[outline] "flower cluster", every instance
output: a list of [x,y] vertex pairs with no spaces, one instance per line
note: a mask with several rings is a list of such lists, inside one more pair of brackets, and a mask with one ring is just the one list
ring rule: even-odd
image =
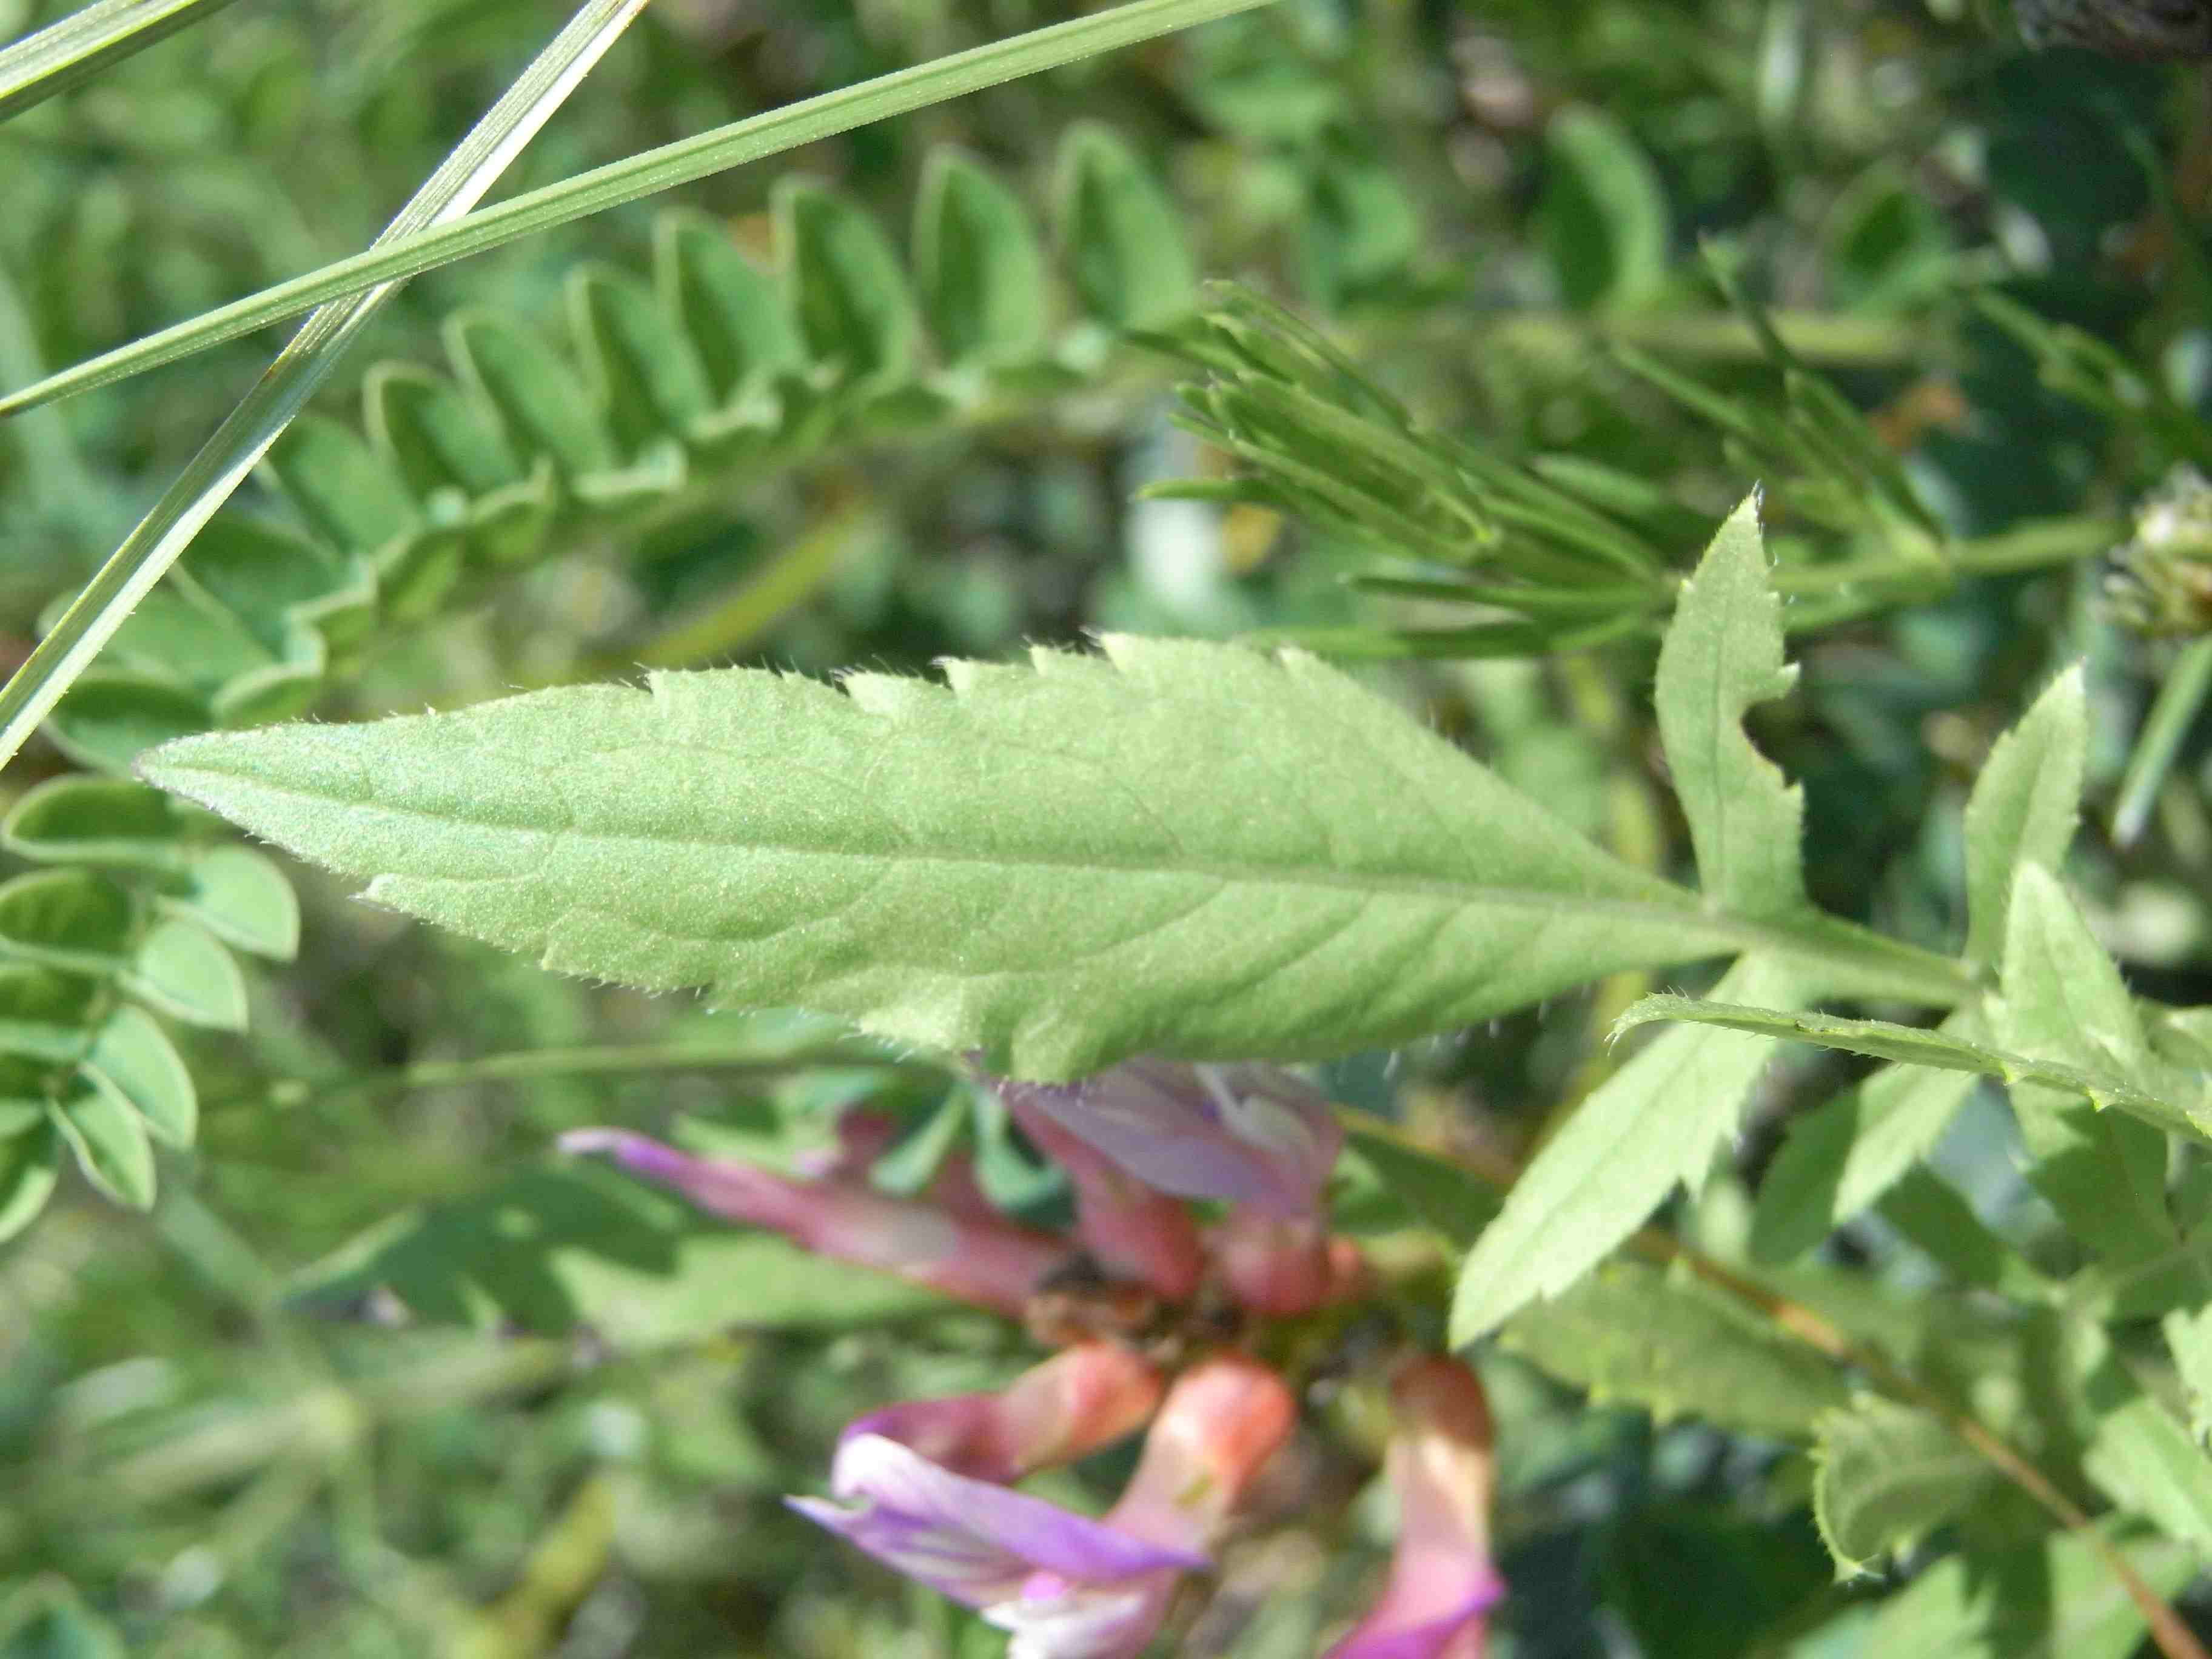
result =
[[[727,1219],[772,1229],[821,1254],[891,1273],[1018,1319],[1057,1353],[1000,1392],[896,1404],[860,1418],[844,1431],[832,1462],[830,1498],[792,1498],[796,1510],[1012,1633],[1012,1659],[1133,1659],[1160,1629],[1183,1576],[1201,1570],[1297,1423],[1297,1400],[1288,1381],[1236,1344],[1256,1322],[1302,1316],[1363,1296],[1369,1273],[1356,1246],[1328,1232],[1321,1197],[1342,1140],[1326,1097],[1288,1073],[1260,1066],[1188,1066],[1145,1059],[1068,1086],[989,1080],[1027,1138],[1066,1171],[1077,1200],[1072,1237],[1024,1227],[994,1210],[957,1154],[915,1199],[880,1192],[868,1176],[896,1126],[862,1111],[840,1121],[838,1146],[789,1176],[728,1161],[701,1159],[628,1132],[587,1129],[563,1139],[570,1152],[601,1152]],[[1382,1596],[1330,1659],[1480,1659],[1486,1614],[1503,1590],[1489,1561],[1490,1429],[1480,1382],[1457,1361],[1422,1356],[1398,1369],[1388,1474],[1402,1516],[1399,1547]],[[1135,1473],[1118,1502],[1096,1520],[1016,1490],[1016,1482],[1109,1446],[1142,1428],[1146,1436]],[[1222,1218],[1202,1228],[1184,1200],[1223,1203]]]

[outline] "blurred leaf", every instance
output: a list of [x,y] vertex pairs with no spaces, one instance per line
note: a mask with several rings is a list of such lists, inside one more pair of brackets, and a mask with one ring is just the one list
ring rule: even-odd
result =
[[141,1210],[150,1208],[155,1194],[155,1170],[145,1122],[114,1086],[94,1073],[86,1073],[52,1105],[52,1121],[70,1144],[85,1176],[96,1188],[118,1203]]
[[2075,1334],[2075,1356],[2083,1401],[2095,1420],[2083,1458],[2083,1468],[2096,1486],[2121,1507],[2152,1520],[2169,1536],[2193,1546],[2202,1560],[2212,1558],[2212,1459],[2166,1407],[2145,1392],[2100,1329],[2087,1328]]
[[1062,255],[1087,310],[1115,326],[1126,329],[1158,329],[1183,317],[1197,301],[1197,269],[1184,239],[1179,214],[1145,163],[1111,129],[1086,122],[1070,130],[1060,148],[1056,212]]
[[1348,1125],[1346,1140],[1352,1152],[1369,1164],[1383,1185],[1419,1219],[1458,1249],[1467,1249],[1498,1213],[1501,1201],[1492,1189],[1478,1182],[1468,1171],[1447,1158],[1425,1152],[1400,1135],[1364,1127],[1356,1121]]
[[946,1308],[943,1299],[894,1279],[816,1257],[775,1237],[717,1224],[674,1199],[594,1164],[526,1170],[468,1197],[397,1217],[294,1280],[293,1295],[313,1303],[354,1298],[381,1285],[423,1320],[494,1326],[507,1323],[548,1335],[586,1328],[617,1348],[643,1348],[696,1341],[743,1327],[845,1328]]
[[[1386,702],[1312,659],[1206,644],[1109,637],[1103,657],[1038,650],[1028,667],[948,664],[951,684],[857,674],[837,689],[750,670],[655,677],[649,692],[581,687],[486,704],[459,714],[213,735],[165,750],[147,776],[204,799],[295,850],[373,877],[376,900],[518,949],[556,969],[655,987],[706,985],[724,1003],[808,1006],[943,1053],[983,1047],[994,1070],[1037,1078],[1080,1075],[1140,1048],[1191,1058],[1319,1057],[1406,1039],[1530,1001],[1618,965],[1729,950],[1741,935],[1684,893],[1617,863]],[[1302,817],[1278,822],[1256,806],[1303,802]],[[1724,1052],[1763,1045],[1711,1037],[1690,1045]]]
[[[1516,1183],[1498,1220],[1484,1231],[1462,1272],[1452,1314],[1454,1345],[1475,1340],[1529,1303],[1571,1286],[1639,1226],[1679,1182],[1701,1186],[1717,1146],[1735,1128],[1747,1094],[1771,1057],[1772,1043],[1755,1037],[1681,1030],[1665,1034],[1638,1053],[1578,1105]],[[1804,970],[1797,965],[1756,953],[1741,958],[1714,988],[1785,1003],[1802,994]]]
[[920,315],[902,265],[880,227],[864,209],[823,186],[798,179],[780,179],[774,201],[780,242],[787,251],[785,272],[789,305],[811,356],[835,368],[839,384],[872,393],[889,390],[910,378],[920,337]]
[[1630,307],[1648,301],[1664,283],[1670,262],[1671,216],[1662,182],[1650,160],[1615,117],[1588,106],[1571,106],[1554,114],[1546,132],[1546,176],[1535,226],[1567,301],[1577,308]]
[[1820,1415],[1844,1406],[1849,1395],[1836,1367],[1813,1350],[1750,1317],[1688,1275],[1626,1261],[1607,1264],[1553,1300],[1526,1308],[1499,1329],[1500,1344],[1562,1381],[1588,1390],[1594,1403],[1623,1402],[1645,1408],[1661,1421],[1689,1415],[1731,1431],[1787,1441],[1810,1442]]
[[171,1146],[183,1147],[193,1144],[198,1118],[197,1096],[191,1073],[161,1026],[143,1011],[127,1005],[117,1009],[94,1034],[83,1062],[117,1096],[130,1103],[155,1136]]
[[1048,324],[1048,273],[1042,243],[1022,201],[992,172],[958,150],[939,146],[927,158],[915,204],[913,243],[916,277],[933,335],[948,364],[1024,362],[1039,356],[1045,343]]
[[21,1127],[0,1140],[0,1241],[15,1236],[41,1212],[57,1181],[61,1138],[52,1125],[42,1119],[26,1129]]
[[1924,1410],[1873,1396],[1864,1396],[1820,1416],[1814,1454],[1814,1512],[1823,1540],[1832,1553],[1839,1578],[1855,1576],[1909,1548],[1933,1529],[1960,1513],[1983,1494],[1995,1477],[1989,1465],[1942,1421]]
[[[2004,1551],[1978,1550],[1939,1561],[1881,1607],[1864,1648],[1869,1656],[1910,1655],[1928,1659],[2130,1659],[2144,1637],[2143,1613],[2087,1537],[2078,1533],[2052,1534],[2040,1545]],[[2124,1519],[2101,1528],[2155,1595],[2170,1598],[2196,1574],[2196,1560],[2188,1547]]]

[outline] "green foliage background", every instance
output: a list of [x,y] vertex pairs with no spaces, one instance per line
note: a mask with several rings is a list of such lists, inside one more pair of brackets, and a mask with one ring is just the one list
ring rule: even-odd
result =
[[[772,246],[779,178],[826,180],[882,226],[908,266],[928,156],[957,144],[996,170],[1040,222],[1053,222],[1054,161],[1079,118],[1103,123],[1158,179],[1193,268],[1236,277],[1324,325],[1427,425],[1513,469],[1611,494],[1660,570],[1689,568],[1755,483],[1771,546],[1800,566],[2069,526],[2059,556],[1802,588],[1778,611],[1795,690],[1775,661],[1712,662],[1717,700],[1801,793],[1814,902],[1926,951],[2000,951],[1992,908],[2036,906],[2046,979],[2094,978],[2104,959],[2058,890],[1966,848],[1978,776],[2069,662],[2088,810],[2065,866],[2130,988],[2172,1005],[2212,1004],[2212,854],[2201,740],[2185,739],[2141,837],[2108,832],[2111,805],[2173,648],[2118,628],[2093,556],[2174,462],[2212,457],[2212,142],[2201,84],[2185,71],[2032,54],[1964,5],[1844,0],[1305,0],[864,130],[427,276],[406,289],[318,413],[362,426],[370,358],[439,365],[456,313],[559,338],[572,271],[653,269],[656,210],[672,204],[726,228],[740,247]],[[741,1017],[544,971],[352,900],[302,865],[298,957],[264,892],[237,963],[236,1007],[161,1008],[197,1084],[198,1135],[64,1174],[45,1215],[0,1248],[0,1655],[848,1656],[989,1654],[1000,1638],[830,1548],[779,1505],[817,1487],[837,1427],[890,1397],[986,1386],[1022,1363],[1015,1334],[550,1160],[556,1133],[587,1121],[667,1126],[704,1146],[771,1153],[819,1137],[827,1107],[868,1092],[927,1127],[945,1080],[817,1020]],[[1334,645],[1360,677],[1654,883],[1686,878],[1713,811],[1796,822],[1797,799],[1747,750],[1662,776],[1650,614],[1593,644],[1537,623],[1441,643],[1464,604],[1377,565],[1376,522],[1268,472],[1267,379],[1194,334],[1182,358],[1109,338],[1096,282],[1058,250],[1055,373],[1012,376],[951,417],[848,401],[803,442],[789,432],[638,515],[568,522],[285,685],[329,720],[455,707],[641,665],[915,671],[1103,629],[1218,639],[1260,630]],[[1499,1652],[1516,1656],[2109,1653],[2140,1636],[2078,1534],[2061,1536],[1934,1419],[1847,1384],[1684,1279],[1642,1261],[1605,1267],[1539,1317],[1508,1321],[1486,1372],[1505,1459]],[[2160,1273],[2195,1275],[2202,1154],[2176,1155],[2178,1234],[2099,1237],[2019,1175],[2020,1142],[1978,1072],[2036,1044],[1956,1016],[1942,1038],[1786,1011],[1802,994],[1747,969],[1712,994],[1869,1056],[1942,1054],[1936,1083],[1838,1094],[1863,1074],[1838,1050],[1792,1047],[1718,1167],[1594,1174],[1583,1196],[1617,1244],[1678,1173],[1704,1185],[1663,1218],[1712,1258],[1774,1267],[1791,1292],[1969,1399],[2093,1502],[2129,1493],[2106,1523],[2160,1592],[2212,1629],[2212,1600],[2188,1588],[2212,1539],[2176,1362],[2204,1346]],[[513,0],[249,0],[0,126],[0,383],[8,386],[361,246],[537,48],[552,15]],[[660,0],[526,154],[517,190],[779,103],[1057,18],[1032,0],[868,0],[778,8]],[[271,339],[246,341],[0,427],[0,659],[12,663],[265,362]],[[1352,1057],[1323,1075],[1340,1099],[1517,1158],[1661,1096],[1602,1043],[1644,994],[1704,983],[1626,971],[1404,1051]],[[1293,1659],[1360,1605],[1387,1544],[1372,1494],[1239,1557],[1184,1651]],[[1830,474],[1668,395],[1668,375],[1763,420],[1798,394],[1698,257],[1707,243],[1880,441]],[[1469,1243],[1491,1198],[1450,1192],[1435,1209],[1370,1145],[1340,1211],[1379,1235],[1414,1207]],[[1475,1331],[1547,1278],[1563,1290],[1588,1262],[1519,1260],[1498,1231],[1456,1322]],[[117,756],[64,720],[0,781],[0,809]],[[1890,1124],[1879,1216],[1839,1198],[1831,1146]],[[1048,1212],[1058,1197],[999,1127],[978,1133],[994,1190]],[[1372,1474],[1372,1423],[1332,1417],[1324,1480],[1346,1495]],[[1790,872],[1715,868],[1705,887],[1752,915],[1787,911]],[[1459,516],[1389,487],[1443,546],[1519,484]],[[240,505],[301,534],[319,529],[274,483]],[[125,863],[132,902],[193,914],[148,866]],[[2098,1423],[2069,1420],[2052,1378],[2087,1376]],[[60,9],[0,0],[0,40]],[[2031,823],[2021,857],[2055,862],[2065,834]],[[1694,1359],[1728,1354],[1725,1397],[1701,1395]],[[1665,1342],[1624,1325],[1638,1310],[1673,1307]],[[1064,1489],[1109,1492],[1119,1467],[1084,1468]],[[2032,1057],[2097,1075],[2103,1049]],[[15,821],[9,874],[43,856]]]

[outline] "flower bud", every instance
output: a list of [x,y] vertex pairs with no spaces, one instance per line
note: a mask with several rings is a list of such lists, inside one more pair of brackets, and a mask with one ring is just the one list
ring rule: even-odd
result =
[[1094,1341],[1079,1345],[1030,1369],[1003,1391],[899,1403],[865,1415],[848,1426],[842,1439],[872,1434],[894,1440],[946,1470],[971,1479],[1006,1484],[1087,1455],[1133,1433],[1159,1406],[1164,1382],[1155,1368],[1118,1343]]
[[2112,554],[2114,570],[2106,585],[2107,599],[2116,620],[2142,634],[2192,637],[2212,631],[2212,485],[2191,465],[2174,467],[2160,488],[2138,505],[2133,538]]
[[1397,1423],[1387,1456],[1387,1474],[1399,1508],[1400,1532],[1389,1580],[1382,1595],[1366,1618],[1328,1654],[1328,1659],[1481,1659],[1486,1614],[1504,1591],[1490,1559],[1488,1520],[1494,1477],[1490,1413],[1480,1381],[1468,1366],[1445,1357],[1425,1357],[1403,1368],[1392,1386]]

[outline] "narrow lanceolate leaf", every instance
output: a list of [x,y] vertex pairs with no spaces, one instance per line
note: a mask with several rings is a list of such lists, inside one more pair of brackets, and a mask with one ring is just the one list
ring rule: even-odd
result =
[[2094,1071],[1952,1037],[1942,1032],[1889,1023],[1661,995],[1644,998],[1623,1013],[1618,1030],[1657,1020],[1685,1021],[1802,1042],[1871,1057],[1986,1075],[2010,1085],[2039,1085],[2087,1098],[2098,1106],[2115,1106],[2152,1124],[2212,1140],[2212,1115],[2193,1099],[2148,1092],[2112,1070]]
[[1843,1578],[1856,1575],[1909,1547],[1966,1508],[1989,1488],[1991,1468],[1935,1416],[1917,1408],[1869,1395],[1822,1416],[1818,1425],[1814,1498],[1814,1520]]
[[45,28],[0,49],[0,121],[83,82],[112,62],[145,48],[229,3],[232,0],[95,0]]
[[1661,1420],[1688,1415],[1733,1431],[1787,1441],[1810,1442],[1820,1413],[1845,1407],[1849,1395],[1838,1371],[1813,1350],[1755,1323],[1698,1282],[1633,1261],[1609,1264],[1555,1300],[1526,1309],[1505,1324],[1500,1343],[1563,1382],[1589,1390],[1593,1401],[1620,1401],[1645,1408]]
[[[2016,871],[2006,930],[2000,1000],[1992,1015],[1996,1037],[2010,1048],[2116,1075],[2152,1093],[2163,1080],[2186,1090],[2191,1104],[2203,1101],[2201,1079],[2187,1079],[2155,1061],[2134,1003],[2113,963],[2055,877],[2032,862]],[[2030,1178],[2082,1240],[2114,1264],[2161,1256],[2177,1237],[2165,1200],[2168,1147],[2161,1127],[2096,1109],[2076,1096],[2023,1081],[2011,1091],[2014,1109],[2031,1159]]]
[[2056,872],[2075,831],[2087,750],[2087,719],[2082,673],[2078,665],[2058,677],[2016,726],[1997,740],[1978,780],[1965,813],[1969,958],[1993,964],[2003,957],[2006,921],[2015,872],[2025,863]]
[[1683,590],[1661,651],[1655,690],[1656,709],[1673,783],[1692,833],[1703,891],[1710,905],[1746,915],[1779,916],[1806,908],[1802,877],[1802,793],[1752,744],[1741,723],[1749,708],[1786,693],[1796,674],[1784,661],[1779,599],[1769,586],[1755,496],[1744,501],[1723,525]]
[[[949,664],[949,684],[856,674],[841,688],[755,670],[653,676],[647,689],[569,688],[431,715],[349,726],[302,725],[192,738],[155,752],[145,775],[298,853],[370,880],[369,898],[541,958],[555,969],[652,988],[704,987],[725,1004],[805,1006],[938,1051],[985,1050],[994,1071],[1066,1079],[1142,1050],[1188,1058],[1309,1058],[1400,1042],[1528,1002],[1613,969],[1738,949],[1747,932],[1603,853],[1397,708],[1314,659],[1218,645],[1114,637],[1100,656],[1038,650],[1026,666]],[[1686,1151],[1680,1117],[1651,1140],[1665,1174],[1632,1181],[1644,1208],[1703,1159],[1754,1065],[1697,1065],[1678,1049],[1760,1050],[1754,1041],[1706,1033],[1632,1061],[1626,1117],[1649,1134],[1651,1103],[1695,1118],[1705,1139]],[[1783,976],[1770,969],[1740,982],[1747,995],[1785,996]]]
[[[105,645],[270,448],[396,287],[386,280],[321,307],[301,328],[253,387],[64,611],[31,655],[0,690],[0,767],[4,767]],[[589,0],[432,174],[371,248],[387,247],[415,233],[457,219],[476,204],[633,20],[647,0]]]
[[[1480,1337],[1537,1297],[1557,1295],[1573,1284],[1637,1229],[1678,1182],[1700,1185],[1717,1147],[1735,1127],[1746,1097],[1771,1054],[1771,1039],[1734,1032],[1682,1030],[1664,1033],[1587,1097],[1516,1183],[1498,1220],[1485,1231],[1462,1271],[1450,1321],[1455,1345]],[[1756,953],[1738,962],[1716,989],[1782,1003],[1796,1000],[1807,988],[1802,968]]]

